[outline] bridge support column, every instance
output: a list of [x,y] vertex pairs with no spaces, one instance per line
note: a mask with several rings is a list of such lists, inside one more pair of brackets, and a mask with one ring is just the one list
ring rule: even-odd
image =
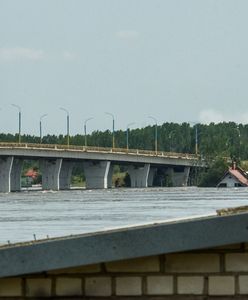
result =
[[62,164],[62,159],[42,159],[40,162],[40,166],[42,174],[42,188],[46,190],[60,190],[59,177]]
[[0,192],[2,192],[7,193],[11,191],[11,171],[13,163],[14,157],[3,157],[5,158],[0,158]]
[[62,190],[70,189],[71,181],[71,177],[74,164],[73,162],[69,161],[67,161],[63,160],[59,176],[59,189]]
[[138,188],[147,187],[148,185],[148,179],[150,168],[150,164],[146,164],[142,167],[131,165],[128,168],[128,173],[130,177],[131,181],[131,187]]
[[111,163],[109,169],[108,173],[107,186],[108,188],[112,188],[112,184],[113,170],[113,166]]
[[86,180],[86,188],[91,189],[100,189],[107,188],[111,185],[112,186],[112,181],[111,179],[111,184],[108,181],[110,180],[110,175],[112,179],[111,172],[111,162],[109,161],[86,161],[83,163],[84,167],[84,172]]
[[189,177],[190,169],[190,167],[184,167],[183,169],[179,171],[175,170],[172,168],[170,168],[168,173],[171,175],[172,184],[174,187],[178,187],[187,186]]
[[154,177],[157,171],[157,168],[150,168],[149,174],[148,177],[148,187],[152,187],[153,185],[153,183]]
[[14,158],[11,170],[11,191],[20,191],[21,189],[21,173],[23,165],[23,161],[22,159]]

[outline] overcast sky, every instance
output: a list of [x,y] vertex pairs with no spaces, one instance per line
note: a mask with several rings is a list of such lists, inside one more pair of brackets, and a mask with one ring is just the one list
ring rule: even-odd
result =
[[66,0],[0,0],[0,131],[14,133],[18,127],[18,110],[11,103],[21,106],[23,120],[22,129],[23,133],[39,134],[39,119],[42,114],[49,114],[43,121],[44,134],[66,133],[66,113],[58,108],[63,107],[70,112],[72,134],[82,133],[85,118],[94,117],[87,125],[88,131],[111,129],[111,117],[104,112],[115,114],[116,128],[125,129],[128,123],[136,122],[135,127],[143,127],[153,122],[148,116],[154,116],[160,124],[167,121],[171,122],[196,121],[204,122],[230,120],[248,124],[248,31],[248,0]]

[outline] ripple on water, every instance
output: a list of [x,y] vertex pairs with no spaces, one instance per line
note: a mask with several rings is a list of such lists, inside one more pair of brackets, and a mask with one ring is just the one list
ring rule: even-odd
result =
[[18,193],[0,194],[0,209],[1,213],[0,220],[0,244],[5,243],[9,240],[12,242],[32,240],[35,233],[37,238],[44,238],[48,235],[51,237],[74,234],[97,231],[102,229],[161,220],[169,220],[173,218],[189,217],[206,214],[214,214],[215,210],[220,208],[244,205],[248,205],[248,188],[230,189],[226,189],[185,187],[183,188],[158,188],[136,189],[92,190],[77,190],[53,192],[31,191]]

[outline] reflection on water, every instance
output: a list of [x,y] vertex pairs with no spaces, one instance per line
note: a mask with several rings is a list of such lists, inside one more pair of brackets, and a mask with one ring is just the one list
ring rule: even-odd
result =
[[12,242],[32,240],[35,233],[37,239],[42,238],[51,237],[74,234],[96,231],[121,226],[165,220],[184,217],[211,214],[215,213],[215,209],[244,205],[248,205],[248,188],[224,189],[187,187],[189,188],[158,188],[134,189],[90,190],[79,190],[52,192],[36,191],[25,191],[20,193],[0,194],[0,245],[8,241]]

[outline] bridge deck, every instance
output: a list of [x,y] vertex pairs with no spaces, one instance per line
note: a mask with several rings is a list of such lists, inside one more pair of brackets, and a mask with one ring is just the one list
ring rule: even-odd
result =
[[75,158],[82,159],[98,159],[107,159],[120,161],[122,160],[130,162],[135,161],[136,163],[139,157],[138,162],[142,162],[146,163],[150,158],[152,163],[169,163],[164,161],[167,159],[174,162],[179,160],[183,165],[187,164],[185,165],[196,165],[201,166],[205,165],[198,155],[186,153],[182,153],[158,151],[157,152],[148,150],[133,149],[115,148],[83,146],[70,145],[48,144],[18,143],[0,143],[0,156],[9,154],[10,155],[22,156],[33,157],[31,156],[38,157],[36,156],[46,157],[50,156],[55,157],[61,157],[61,153],[63,153],[62,157],[71,159]]

